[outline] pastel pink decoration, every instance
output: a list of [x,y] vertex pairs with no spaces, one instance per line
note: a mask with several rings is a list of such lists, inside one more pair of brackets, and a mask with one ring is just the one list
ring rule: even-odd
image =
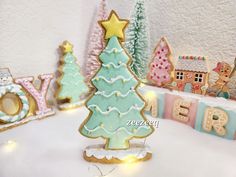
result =
[[194,128],[198,105],[198,100],[193,98],[185,98],[171,94],[168,94],[168,92],[165,96],[165,105],[164,118],[169,119],[171,119],[185,124],[190,126]]
[[97,21],[104,20],[106,19],[108,15],[107,6],[106,0],[101,0],[99,8],[96,15],[96,22],[92,29],[91,34],[89,41],[87,54],[86,73],[86,81],[90,87],[92,86],[90,82],[91,79],[96,73],[100,67],[100,62],[98,61],[98,57],[101,52],[104,48],[105,47],[105,43],[104,38],[103,39],[104,34],[103,30],[97,22]]
[[36,111],[36,115],[38,115],[42,116],[47,113],[52,111],[52,108],[49,108],[47,105],[46,97],[48,89],[50,83],[53,78],[53,74],[42,74],[44,75],[40,75],[39,78],[41,81],[41,83],[40,90],[36,89],[33,84],[32,81],[33,83],[34,78],[32,77],[19,78],[15,80],[15,82],[23,86],[32,96],[35,100],[37,104],[38,110]]
[[213,71],[216,71],[214,72],[219,73],[222,68],[223,66],[224,68],[224,63],[222,62],[218,62],[216,68],[213,69]]
[[163,36],[158,44],[154,52],[154,56],[149,66],[149,72],[147,77],[150,82],[159,87],[164,86],[172,81],[171,72],[173,71],[173,67],[171,59],[171,51],[167,41]]

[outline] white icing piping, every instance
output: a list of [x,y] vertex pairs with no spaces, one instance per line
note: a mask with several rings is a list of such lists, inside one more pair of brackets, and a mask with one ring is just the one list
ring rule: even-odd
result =
[[123,66],[125,66],[127,65],[123,63],[118,65],[118,66],[111,62],[107,63],[109,64],[102,64],[103,67],[109,67],[109,65],[111,65],[115,68],[117,69]]
[[109,160],[113,158],[117,158],[121,160],[128,158],[126,157],[132,155],[139,159],[140,159],[144,158],[147,154],[148,153],[152,153],[152,152],[149,146],[141,144],[131,144],[130,148],[126,150],[108,150],[104,149],[104,145],[96,145],[90,146],[85,149],[86,155],[89,157],[93,156],[99,159],[101,159],[105,158]]
[[115,78],[110,79],[112,80],[107,80],[106,78],[102,76],[97,76],[99,77],[95,78],[92,79],[92,81],[96,80],[97,78],[101,79],[105,80],[107,83],[113,83],[118,80],[120,80],[120,79],[124,82],[130,81],[132,78],[131,76],[129,79],[125,79],[123,76],[119,76]]
[[107,111],[103,112],[98,106],[93,104],[94,105],[89,105],[88,108],[91,109],[92,107],[96,107],[94,108],[96,109],[102,114],[106,115],[113,111],[117,111],[120,115],[121,117],[127,114],[132,110],[134,109],[137,110],[141,110],[144,105],[144,103],[141,107],[135,106],[131,106],[128,111],[121,113],[118,108],[112,107],[114,108],[111,108]]
[[113,48],[110,50],[107,49],[107,48],[103,51],[106,53],[110,54],[114,52],[115,51],[117,52],[115,53],[119,53],[123,52],[123,49],[118,50],[117,48]]
[[109,94],[105,94],[105,91],[100,92],[102,91],[99,91],[94,94],[96,95],[101,95],[107,98],[115,94],[119,94],[119,96],[124,98],[125,97],[129,95],[129,93],[136,91],[134,90],[130,90],[125,94],[123,94],[119,91],[113,91],[113,92]]
[[[125,127],[121,127],[116,130],[113,132],[106,130],[104,127],[98,126],[97,127],[93,129],[89,129],[85,124],[84,127],[87,131],[91,133],[92,132],[94,132],[100,129],[102,129],[108,134],[112,136],[113,135],[122,130],[124,130],[127,134],[131,135],[131,136],[135,134],[136,133],[130,133]],[[151,128],[147,126],[139,126],[137,130],[135,131],[138,131],[142,128],[147,129]]]

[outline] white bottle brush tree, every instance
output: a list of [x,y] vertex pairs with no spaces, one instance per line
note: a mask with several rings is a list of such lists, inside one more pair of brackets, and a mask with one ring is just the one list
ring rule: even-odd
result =
[[144,0],[136,0],[135,5],[133,11],[131,15],[130,24],[126,33],[126,38],[125,47],[132,58],[132,61],[130,66],[132,70],[135,74],[140,80],[144,80],[146,79],[148,63],[149,63],[149,30],[147,20],[145,2]]

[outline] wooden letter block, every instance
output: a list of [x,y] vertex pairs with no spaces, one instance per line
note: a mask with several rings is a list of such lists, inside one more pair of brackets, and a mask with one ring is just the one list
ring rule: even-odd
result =
[[212,131],[213,128],[216,131],[217,135],[222,136],[226,135],[226,130],[224,126],[228,123],[228,116],[226,112],[222,110],[223,109],[209,107],[205,110],[205,114],[203,122],[203,129],[208,132]]
[[140,93],[142,94],[143,98],[146,102],[146,106],[145,111],[146,114],[150,114],[153,117],[163,118],[164,114],[165,100],[165,95],[168,90],[164,89],[157,89],[154,91],[150,91],[151,86],[146,88],[143,88],[139,89]]
[[191,102],[183,100],[184,99],[177,99],[174,101],[173,110],[173,118],[179,121],[186,123],[190,120],[189,119],[188,115],[190,110],[189,111],[191,104]]
[[165,97],[165,105],[164,118],[169,119],[170,119],[183,123],[192,127],[194,127],[195,123],[196,115],[198,104],[198,100],[193,98],[186,97],[182,97],[177,95],[171,94],[166,94]]
[[195,125],[195,129],[201,132],[203,132],[207,133],[221,137],[228,139],[233,140],[235,139],[236,131],[236,113],[235,106],[230,104],[227,102],[223,100],[221,100],[221,102],[210,101],[204,102],[204,100],[202,100],[199,104],[198,108],[196,121]]
[[145,100],[147,105],[146,104],[145,110],[146,112],[150,112],[152,117],[157,117],[158,115],[158,102],[157,98],[155,94],[152,95],[146,94],[144,97]]

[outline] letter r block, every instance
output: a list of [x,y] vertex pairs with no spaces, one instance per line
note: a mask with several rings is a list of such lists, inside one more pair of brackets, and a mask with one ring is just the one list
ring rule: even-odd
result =
[[[204,100],[199,103],[197,114],[197,117],[195,125],[195,129],[201,132],[203,132],[222,137],[228,139],[233,140],[235,139],[236,131],[236,110],[232,108],[233,109],[229,108],[230,107],[225,108],[221,105],[227,105],[219,103],[219,105],[210,102],[204,103]],[[211,106],[214,105],[214,107]]]

